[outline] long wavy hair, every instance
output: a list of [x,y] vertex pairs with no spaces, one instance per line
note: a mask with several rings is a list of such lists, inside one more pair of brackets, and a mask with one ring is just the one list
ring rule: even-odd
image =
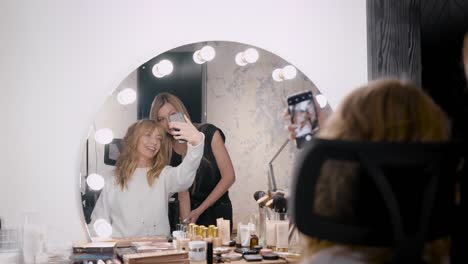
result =
[[190,116],[185,106],[181,100],[176,96],[172,94],[164,92],[157,95],[154,99],[151,106],[150,115],[150,119],[157,120],[155,121],[160,122],[158,119],[158,113],[161,108],[167,103],[173,105],[178,112],[182,112],[184,114],[190,119]]
[[140,120],[129,127],[123,140],[123,149],[116,163],[115,174],[117,184],[123,189],[121,190],[128,189],[128,183],[136,169],[139,159],[139,154],[137,149],[140,138],[148,131],[152,132],[157,129],[161,137],[161,142],[160,149],[153,158],[150,165],[148,166],[147,179],[149,186],[151,186],[164,168],[169,163],[171,142],[167,136],[163,127],[153,120]]
[[[158,117],[158,113],[161,108],[167,103],[171,104],[178,112],[182,112],[190,121],[190,116],[183,102],[176,96],[169,93],[165,92],[157,95],[153,100],[151,107],[150,114],[150,118],[154,120],[159,123]],[[210,170],[214,170],[214,166],[213,166],[212,162],[203,155],[201,163],[199,168],[206,168]],[[199,173],[193,182],[192,186],[198,186],[200,182],[198,178]],[[200,124],[193,124],[200,130],[201,126]],[[172,156],[172,143],[170,146],[170,151]],[[197,188],[191,188],[193,194]],[[172,139],[172,135],[168,135],[169,138]],[[169,156],[169,161],[171,160],[171,156]],[[211,142],[207,143],[211,145]],[[186,155],[182,155],[183,158]]]
[[[381,141],[394,142],[422,142],[445,141],[449,139],[450,131],[447,117],[438,105],[420,88],[408,82],[399,80],[378,80],[370,83],[351,92],[342,102],[321,128],[318,137],[332,139]],[[357,164],[350,162],[329,160],[324,163],[316,188],[316,198],[314,202],[314,210],[324,216],[353,214],[351,203],[352,199],[352,186],[359,173]],[[443,259],[449,255],[449,239],[441,239],[425,244],[424,257],[429,263],[441,263]],[[358,251],[368,258],[368,263],[382,263],[391,259],[392,250],[388,248],[374,248],[345,245],[339,245],[347,247],[351,251]],[[328,241],[307,237],[306,242],[306,255],[311,255],[321,250],[338,244]]]

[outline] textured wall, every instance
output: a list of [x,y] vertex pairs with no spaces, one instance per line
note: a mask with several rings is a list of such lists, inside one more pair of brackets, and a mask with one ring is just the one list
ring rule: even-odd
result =
[[[234,165],[236,176],[236,183],[230,188],[230,195],[234,209],[234,222],[248,222],[251,215],[258,211],[252,194],[258,190],[267,190],[268,163],[277,151],[288,137],[282,115],[287,106],[286,97],[291,94],[306,90],[312,90],[315,95],[318,91],[315,85],[299,70],[295,79],[279,82],[274,81],[271,76],[273,70],[290,64],[281,58],[267,51],[259,49],[259,58],[256,63],[241,67],[235,63],[234,58],[237,53],[250,47],[246,45],[230,42],[213,42],[209,43],[217,50],[216,58],[207,65],[207,122],[215,124],[222,129],[226,136],[226,144]],[[294,159],[298,151],[292,141],[281,153],[273,163],[278,188],[287,189],[293,172]],[[328,106],[325,111],[331,112]]]

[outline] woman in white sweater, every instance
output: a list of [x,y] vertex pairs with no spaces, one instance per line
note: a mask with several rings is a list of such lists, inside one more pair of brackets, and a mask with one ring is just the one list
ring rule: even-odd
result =
[[174,193],[185,190],[191,186],[203,154],[204,144],[204,135],[196,129],[190,121],[185,116],[186,122],[170,122],[171,134],[177,139],[187,140],[188,150],[182,163],[176,167],[167,166],[170,159],[169,145],[171,142],[164,129],[153,120],[140,120],[130,126],[123,140],[123,150],[117,161],[114,175],[106,181],[106,185],[102,191],[91,216],[90,232],[93,236],[95,232],[94,223],[99,219],[107,221],[112,227],[112,237],[145,236],[169,235],[170,229],[168,219],[168,199]]

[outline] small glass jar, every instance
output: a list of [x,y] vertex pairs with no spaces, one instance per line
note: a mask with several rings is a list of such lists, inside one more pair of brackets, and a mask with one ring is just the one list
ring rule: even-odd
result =
[[253,250],[254,250],[255,246],[258,246],[259,244],[259,240],[258,236],[254,233],[255,234],[251,234],[250,241],[250,249]]
[[205,261],[206,259],[207,243],[204,241],[190,241],[188,247],[189,245],[189,257],[191,261]]

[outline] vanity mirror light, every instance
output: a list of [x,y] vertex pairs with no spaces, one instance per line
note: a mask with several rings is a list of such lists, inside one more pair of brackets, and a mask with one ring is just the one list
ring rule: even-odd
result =
[[[92,225],[90,217],[102,189],[113,181],[114,166],[122,147],[121,142],[129,126],[138,120],[148,118],[153,98],[161,92],[168,92],[180,98],[187,108],[193,123],[211,123],[221,129],[225,136],[225,144],[233,164],[237,181],[229,188],[229,195],[232,203],[234,227],[239,222],[247,223],[257,211],[257,205],[252,195],[259,190],[266,190],[268,185],[269,162],[288,137],[283,114],[287,106],[286,99],[289,95],[308,90],[312,91],[317,107],[319,125],[332,112],[325,97],[312,82],[298,69],[283,59],[263,49],[240,43],[221,41],[209,41],[191,44],[176,48],[154,57],[129,74],[106,101],[90,127],[85,149],[82,155],[80,189],[82,196],[84,218],[88,226],[91,235],[112,236],[112,226],[102,222]],[[276,158],[274,166],[277,187],[288,190],[295,157],[300,151],[292,144],[288,144]],[[93,228],[101,228],[97,233]],[[161,214],[168,215],[164,209]],[[149,231],[145,235],[153,234]]]

